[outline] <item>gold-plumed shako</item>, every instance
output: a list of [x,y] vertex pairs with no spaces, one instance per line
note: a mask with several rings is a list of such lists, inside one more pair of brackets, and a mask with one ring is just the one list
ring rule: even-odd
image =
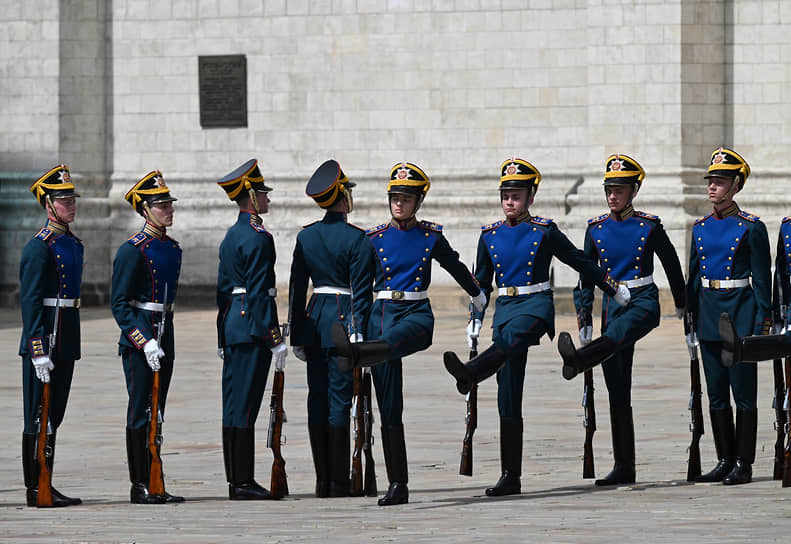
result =
[[514,156],[502,162],[501,169],[501,174],[499,186],[499,190],[525,188],[532,189],[534,193],[537,189],[542,177],[537,168],[526,160]]
[[172,202],[178,200],[171,195],[162,174],[158,169],[150,172],[132,186],[123,197],[139,214],[143,215],[144,203],[150,205],[161,202]]
[[334,160],[328,160],[321,164],[311,177],[306,187],[306,195],[313,198],[318,205],[323,208],[328,208],[335,204],[346,193],[347,189],[355,186],[342,170],[338,162]]
[[250,189],[259,192],[269,192],[273,190],[265,185],[263,176],[258,167],[257,159],[252,158],[225,176],[216,183],[226,192],[230,200],[235,201],[244,196],[249,194]]
[[75,187],[71,180],[69,168],[64,164],[60,164],[44,174],[33,183],[30,188],[30,192],[34,195],[42,207],[46,207],[46,199],[48,195],[52,199],[58,198],[79,197],[80,195],[75,192]]
[[750,168],[745,159],[734,151],[723,147],[721,147],[712,153],[706,176],[703,178],[718,177],[739,177],[741,187],[750,174]]
[[638,191],[645,176],[645,172],[641,165],[633,158],[623,154],[614,154],[609,156],[606,163],[603,185],[633,185]]
[[402,162],[392,166],[390,174],[390,180],[387,189],[388,194],[396,193],[411,194],[420,197],[424,197],[430,188],[430,182],[426,173],[419,167],[412,163]]

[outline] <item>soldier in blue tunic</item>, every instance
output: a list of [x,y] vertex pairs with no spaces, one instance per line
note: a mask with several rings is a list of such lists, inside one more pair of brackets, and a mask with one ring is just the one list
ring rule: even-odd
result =
[[[183,497],[168,494],[151,494],[148,489],[151,462],[148,442],[153,374],[158,371],[160,379],[158,406],[163,417],[173,370],[174,358],[173,304],[176,295],[181,264],[181,249],[176,241],[166,235],[166,231],[173,223],[173,198],[159,170],[149,173],[131,187],[124,198],[145,220],[143,229],[129,237],[117,250],[113,264],[111,307],[113,315],[120,329],[119,348],[129,397],[126,420],[126,441],[129,472],[131,484],[130,501],[137,504],[159,504],[184,501]],[[158,330],[164,311],[165,315],[165,330]]]
[[[352,189],[355,185],[344,173],[336,161],[328,160],[317,169],[307,184],[306,193],[326,212],[322,220],[309,224],[298,234],[291,267],[289,302],[291,341],[295,356],[307,362],[308,402],[308,429],[316,475],[316,497],[340,497],[349,495],[349,416],[352,394],[352,374],[339,370],[331,337],[332,323],[342,323],[346,329],[362,338],[371,304],[374,263],[370,244],[363,230],[347,222],[347,215],[353,208]],[[307,302],[307,290],[310,279],[313,285],[313,293]]]
[[251,159],[217,182],[239,209],[238,220],[228,230],[220,246],[217,291],[218,316],[217,321],[219,351],[223,361],[222,385],[223,411],[222,424],[224,460],[230,500],[259,500],[272,498],[267,490],[254,480],[255,423],[259,412],[272,359],[278,367],[284,365],[287,348],[281,334],[277,314],[275,280],[275,248],[272,236],[262,225],[261,215],[268,212],[270,187],[266,186],[256,160]]
[[[548,268],[554,256],[581,273],[588,280],[592,281],[619,304],[624,305],[629,301],[629,290],[624,286],[620,286],[568,240],[551,219],[531,215],[529,210],[541,179],[539,171],[526,160],[515,157],[502,162],[499,188],[505,219],[482,227],[478,245],[475,275],[489,301],[496,286],[497,295],[493,322],[492,345],[464,365],[452,351],[444,353],[444,362],[447,369],[456,379],[458,392],[465,394],[477,383],[497,373],[500,428],[501,476],[496,484],[484,491],[491,497],[520,493],[523,437],[522,398],[528,347],[538,344],[544,334],[554,337],[554,308]],[[470,341],[478,336],[485,312],[477,309],[466,330]]]
[[[75,217],[77,195],[66,164],[51,169],[31,185],[30,190],[47,213],[47,223],[25,246],[22,252],[20,266],[20,296],[23,324],[19,353],[22,357],[23,379],[24,422],[22,442],[22,458],[27,506],[37,506],[39,467],[36,457],[37,429],[43,383],[50,383],[51,394],[49,417],[52,431],[47,434],[48,467],[51,473],[54,460],[56,432],[64,417],[72,380],[75,360],[80,359],[80,332],[79,307],[83,258],[83,245],[68,227]],[[52,487],[53,506],[67,506],[81,504],[81,499],[65,497]],[[49,346],[49,336],[57,328],[57,338],[54,346]],[[54,323],[56,306],[60,308],[58,323]]]
[[578,318],[581,349],[575,350],[570,334],[564,332],[559,335],[558,348],[563,358],[563,375],[567,380],[601,362],[609,396],[610,420],[613,440],[614,468],[606,477],[595,482],[598,486],[633,483],[636,477],[634,427],[631,403],[631,380],[635,342],[659,325],[660,313],[658,290],[653,280],[654,255],[658,256],[665,270],[674,300],[677,317],[682,318],[685,310],[685,282],[677,253],[657,216],[634,210],[632,202],[641,186],[646,172],[636,160],[626,155],[614,154],[607,159],[603,185],[610,213],[589,219],[584,244],[584,253],[630,290],[631,300],[627,306],[621,308],[607,295],[602,302],[602,336],[592,341],[593,284],[583,278],[573,292]]
[[[756,443],[757,421],[757,367],[754,363],[726,366],[722,356],[723,344],[719,329],[720,315],[725,313],[731,316],[738,336],[768,334],[771,324],[771,258],[766,228],[758,217],[740,210],[733,196],[742,189],[750,173],[750,167],[739,154],[729,149],[719,148],[712,153],[707,175],[709,200],[714,206],[712,213],[696,221],[693,227],[689,263],[687,300],[696,328],[686,339],[694,346],[699,341],[706,379],[712,429],[718,460],[714,469],[697,480],[709,482],[721,481],[725,484],[742,484],[751,482]],[[735,429],[730,399],[731,390],[736,404]]]
[[428,348],[432,342],[434,320],[427,292],[431,279],[431,261],[436,260],[474,299],[474,303],[482,309],[485,298],[475,280],[442,233],[442,226],[428,221],[418,221],[415,216],[431,184],[424,171],[414,164],[403,162],[392,167],[387,191],[392,220],[367,231],[377,260],[374,289],[376,298],[369,318],[365,343],[351,343],[343,326],[336,322],[332,328],[332,338],[338,351],[338,367],[343,370],[385,362],[372,368],[372,375],[382,422],[382,442],[389,483],[388,492],[377,503],[383,506],[408,503],[408,480],[406,450],[402,418],[403,400],[402,358]]

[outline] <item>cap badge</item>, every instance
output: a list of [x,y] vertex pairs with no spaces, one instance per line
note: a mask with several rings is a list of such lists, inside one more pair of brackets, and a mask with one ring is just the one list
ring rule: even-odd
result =
[[623,161],[619,159],[615,158],[611,163],[610,166],[610,171],[620,171],[623,167]]
[[160,175],[154,175],[154,180],[157,186],[161,188],[166,186],[165,185],[164,180],[162,176]]
[[508,176],[509,175],[515,175],[518,171],[518,166],[514,163],[510,163],[512,164],[509,164],[506,171]]
[[722,149],[720,149],[719,153],[713,157],[712,162],[712,164],[719,164],[725,161],[726,160],[726,156],[722,151]]
[[409,170],[407,167],[403,166],[397,170],[397,179],[401,180],[409,178]]
[[70,183],[70,175],[69,171],[64,169],[59,172],[59,180],[64,183]]

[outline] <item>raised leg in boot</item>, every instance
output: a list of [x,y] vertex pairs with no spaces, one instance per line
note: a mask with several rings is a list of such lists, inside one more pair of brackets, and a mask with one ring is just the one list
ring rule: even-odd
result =
[[768,360],[785,357],[791,354],[791,337],[783,334],[777,335],[762,335],[739,337],[729,315],[722,312],[718,326],[723,345],[721,356],[723,365],[729,367],[743,361],[755,361]]
[[726,409],[714,409],[710,410],[711,425],[718,462],[712,470],[696,478],[696,482],[721,482],[728,474],[733,467],[735,454],[735,433],[732,409],[729,405]]
[[521,476],[523,431],[523,420],[519,418],[500,418],[500,425],[501,476],[495,485],[485,490],[486,496],[502,496],[521,493]]
[[445,366],[447,370],[457,381],[457,390],[462,394],[467,394],[472,388],[476,384],[490,377],[496,373],[503,367],[506,362],[506,352],[500,348],[496,344],[492,344],[491,346],[474,358],[465,364],[461,362],[454,352],[445,352],[443,357]]
[[325,425],[313,425],[308,427],[310,443],[316,476],[315,496],[319,498],[325,498],[330,496],[330,480],[328,427]]
[[565,379],[569,380],[588,369],[606,361],[615,353],[616,347],[616,342],[607,336],[602,336],[594,340],[589,344],[578,349],[575,348],[570,334],[566,332],[561,332],[558,337],[558,350],[563,360],[562,374]]
[[236,427],[233,433],[233,443],[231,449],[231,466],[232,480],[229,484],[229,500],[264,500],[272,498],[268,490],[258,484],[254,479],[254,451],[255,447],[254,428]]
[[349,496],[350,481],[349,476],[350,463],[349,442],[350,438],[348,426],[329,426],[329,469],[330,473],[329,492],[329,497],[345,497]]
[[737,408],[736,419],[736,460],[732,469],[723,480],[723,484],[728,485],[734,485],[750,483],[752,480],[752,463],[754,462],[756,443],[757,421],[757,410],[742,410]]
[[390,354],[390,345],[383,340],[375,340],[357,343],[351,343],[348,337],[345,329],[341,323],[335,322],[331,329],[331,337],[337,351],[337,366],[341,371],[346,372],[358,367],[369,366],[385,362],[388,358]]
[[628,407],[610,407],[610,416],[613,444],[614,466],[611,472],[603,478],[595,481],[595,485],[600,486],[618,485],[634,483],[636,479],[635,460],[635,444],[632,408]]
[[378,500],[379,506],[388,506],[408,503],[408,474],[404,430],[403,425],[381,427],[383,451],[389,483],[388,489],[384,497]]
[[131,485],[130,494],[130,502],[136,504],[164,504],[166,499],[163,495],[154,495],[149,492],[150,462],[147,440],[148,434],[146,427],[136,428],[126,428],[126,441],[128,466]]

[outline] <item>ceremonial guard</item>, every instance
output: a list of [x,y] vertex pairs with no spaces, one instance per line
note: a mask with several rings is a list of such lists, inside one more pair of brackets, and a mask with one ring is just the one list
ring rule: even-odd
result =
[[[47,213],[47,223],[25,246],[22,252],[20,266],[20,296],[23,324],[19,353],[22,357],[23,381],[24,423],[22,441],[22,458],[27,506],[37,506],[40,465],[37,461],[37,442],[44,384],[48,384],[50,394],[48,419],[50,428],[46,430],[46,465],[51,474],[54,462],[56,432],[64,417],[72,380],[75,360],[80,359],[80,331],[79,308],[84,246],[68,227],[75,217],[77,195],[67,165],[60,165],[43,174],[29,189]],[[52,506],[68,506],[81,504],[81,499],[65,497],[52,487]],[[54,336],[54,345],[50,343]]]
[[631,296],[629,304],[622,308],[608,295],[602,300],[601,336],[592,341],[592,310],[594,295],[592,282],[582,279],[573,294],[578,318],[581,349],[575,349],[570,335],[564,332],[559,335],[558,348],[563,358],[563,375],[567,379],[600,363],[608,390],[614,461],[614,468],[606,477],[595,482],[598,486],[633,483],[636,479],[634,426],[631,402],[632,369],[635,343],[660,324],[659,290],[653,280],[654,255],[658,256],[666,273],[674,300],[676,317],[682,318],[685,310],[685,282],[677,253],[657,216],[634,210],[632,202],[641,186],[646,172],[636,160],[626,155],[614,154],[607,159],[603,185],[610,212],[589,220],[584,243],[584,253],[606,270],[609,276],[628,288]]
[[365,343],[351,343],[343,326],[339,323],[333,324],[332,337],[339,354],[338,367],[343,370],[385,362],[372,368],[372,375],[382,422],[382,443],[389,484],[387,494],[377,502],[382,506],[408,503],[408,482],[406,450],[402,417],[403,407],[402,358],[428,348],[432,343],[434,319],[427,292],[431,279],[431,261],[436,260],[465,290],[482,309],[484,296],[468,269],[442,233],[442,226],[428,221],[418,221],[415,216],[430,186],[429,179],[423,170],[414,164],[403,162],[392,167],[387,191],[392,219],[388,222],[367,231],[377,260],[374,289],[375,298],[369,319]]
[[[171,495],[162,489],[163,493],[152,493],[149,488],[152,460],[149,439],[152,406],[158,406],[158,430],[160,434],[175,357],[173,321],[173,304],[176,295],[181,264],[181,249],[176,241],[167,236],[166,229],[173,224],[173,202],[177,199],[172,197],[160,171],[152,171],[132,186],[123,198],[146,220],[143,229],[129,237],[117,250],[113,264],[111,299],[112,313],[120,329],[119,347],[128,393],[126,424],[127,457],[131,484],[130,501],[137,504],[159,504],[184,501],[183,497]],[[161,436],[157,441],[157,457],[161,446]],[[158,388],[153,387],[158,372]],[[157,388],[158,399],[151,398]]]
[[285,362],[287,348],[281,334],[277,316],[275,280],[275,248],[272,236],[263,226],[261,216],[268,212],[270,187],[266,186],[256,160],[251,159],[220,180],[218,184],[239,207],[238,220],[228,230],[220,246],[217,291],[218,316],[217,321],[219,352],[223,360],[222,386],[223,408],[223,451],[230,500],[259,500],[271,498],[268,490],[258,484],[254,478],[255,423],[260,409],[271,361],[281,365]]
[[[497,373],[500,428],[501,476],[496,484],[485,491],[490,497],[520,493],[523,437],[522,400],[527,353],[530,346],[537,345],[544,334],[554,337],[554,307],[549,272],[550,264],[554,255],[593,282],[622,306],[629,301],[629,290],[624,286],[620,286],[568,240],[551,219],[531,215],[529,210],[542,177],[537,168],[525,160],[515,157],[502,162],[499,189],[505,219],[482,227],[478,245],[475,276],[489,301],[495,287],[497,295],[493,324],[492,345],[464,365],[453,352],[446,352],[443,357],[446,368],[456,378],[458,391],[464,395],[477,383]],[[478,337],[485,309],[475,311],[467,327],[467,333],[470,344]]]
[[[768,334],[771,326],[771,286],[770,271],[771,261],[767,231],[758,217],[740,210],[733,196],[742,189],[750,173],[750,168],[742,157],[731,149],[720,148],[712,153],[707,175],[709,200],[714,206],[712,213],[696,221],[693,227],[689,264],[687,301],[696,329],[686,340],[693,346],[699,341],[708,392],[712,432],[719,461],[712,471],[699,477],[698,481],[738,484],[749,483],[752,478],[752,465],[755,456],[757,423],[757,366],[751,363],[727,367],[722,357],[723,344],[719,330],[720,315],[725,313],[731,316],[738,336]],[[735,429],[730,399],[731,390],[736,406]]]
[[[306,192],[326,213],[322,219],[304,227],[297,237],[291,268],[289,302],[291,342],[295,356],[307,362],[308,404],[308,429],[316,475],[316,497],[340,497],[349,495],[349,429],[352,392],[352,373],[338,369],[331,333],[332,323],[340,323],[351,334],[362,340],[371,306],[374,261],[372,248],[363,230],[347,222],[347,215],[353,209],[352,184],[335,160],[328,160],[317,169],[307,184]],[[307,290],[310,279],[313,285],[312,295],[307,302]]]

